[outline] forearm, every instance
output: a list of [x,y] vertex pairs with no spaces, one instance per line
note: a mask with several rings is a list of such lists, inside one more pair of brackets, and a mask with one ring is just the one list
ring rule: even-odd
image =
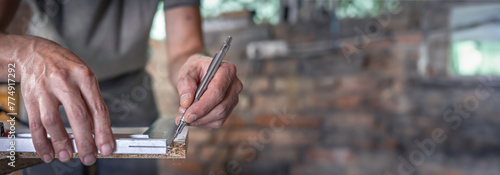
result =
[[170,79],[174,86],[178,85],[177,84],[178,71],[190,56],[199,53],[203,53],[204,48],[203,43],[200,12],[198,7],[188,6],[190,7],[181,7],[169,10],[165,12],[166,20],[166,27],[167,37],[166,41],[167,47],[168,67]]
[[[17,82],[19,82],[20,78],[17,67],[20,64],[17,64],[18,59],[16,57],[16,50],[12,50],[13,41],[11,37],[4,32],[12,20],[19,5],[20,1],[18,0],[4,0],[0,2],[0,82],[6,82],[10,79],[14,79]],[[10,74],[14,74],[14,78],[12,75],[8,75],[9,68],[12,68]],[[16,72],[12,72],[13,69]]]
[[[20,58],[22,54],[19,53],[19,49],[14,49],[16,45],[14,41],[13,40],[12,36],[2,33],[0,33],[0,82],[6,82],[10,80],[15,80],[16,82],[20,82],[20,66],[19,62],[21,58]],[[12,68],[10,72],[9,73],[9,68]],[[8,75],[10,74],[15,74],[13,75]]]

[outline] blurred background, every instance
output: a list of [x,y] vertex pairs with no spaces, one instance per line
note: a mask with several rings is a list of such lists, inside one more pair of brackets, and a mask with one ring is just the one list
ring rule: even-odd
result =
[[[500,2],[493,0],[459,0],[453,1],[399,0],[202,0],[201,10],[203,17],[204,39],[208,53],[214,54],[228,35],[235,37],[226,59],[238,66],[238,75],[245,86],[238,105],[221,129],[209,130],[189,127],[187,160],[157,160],[161,174],[208,174],[213,175],[236,174],[378,174],[382,175],[409,174],[454,175],[477,174],[500,174],[500,126],[499,108],[500,64]],[[177,92],[167,80],[165,34],[163,8],[159,8],[150,35],[152,57],[147,68],[154,78],[155,93],[162,117],[172,117],[178,114]]]

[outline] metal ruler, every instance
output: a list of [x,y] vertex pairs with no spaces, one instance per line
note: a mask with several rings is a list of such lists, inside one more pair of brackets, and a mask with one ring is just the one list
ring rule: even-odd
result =
[[[163,155],[167,154],[167,148],[171,147],[167,143],[167,139],[151,138],[146,134],[142,134],[149,128],[145,127],[129,127],[127,128],[112,128],[114,137],[116,141],[116,148],[113,153],[114,154],[163,154]],[[36,151],[33,144],[31,136],[29,130],[20,131],[16,131],[15,138],[10,140],[8,137],[0,137],[0,152],[10,152],[11,141],[15,141],[15,153],[35,153]],[[173,142],[185,142],[187,135],[187,126],[178,137]],[[79,153],[78,152],[71,129],[67,129],[68,134],[72,142],[75,153]],[[50,139],[50,135],[46,136]]]

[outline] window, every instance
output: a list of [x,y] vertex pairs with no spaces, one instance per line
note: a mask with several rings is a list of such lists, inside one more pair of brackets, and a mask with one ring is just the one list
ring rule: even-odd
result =
[[339,19],[350,18],[358,18],[375,17],[381,14],[385,10],[395,10],[399,2],[394,0],[339,0],[337,6],[336,11],[336,15]]
[[452,54],[451,69],[453,74],[460,75],[468,76],[477,75],[500,75],[500,42],[496,41],[479,41],[469,40],[467,41],[456,41],[452,43]]
[[159,40],[157,41],[164,40],[166,37],[165,25],[165,21],[164,6],[163,1],[160,1],[155,14],[154,17],[150,33],[150,38],[154,40]]
[[273,24],[278,24],[280,17],[280,0],[202,0],[201,7],[201,13],[204,18],[216,17],[224,13],[240,11],[246,10],[255,12],[255,15],[253,17],[254,22],[258,24],[266,22]]
[[450,21],[451,36],[450,41],[451,45],[450,49],[451,53],[451,60],[449,66],[451,74],[462,76],[489,75],[500,75],[500,12],[500,4],[483,4],[479,5],[472,5],[453,8],[451,12]]

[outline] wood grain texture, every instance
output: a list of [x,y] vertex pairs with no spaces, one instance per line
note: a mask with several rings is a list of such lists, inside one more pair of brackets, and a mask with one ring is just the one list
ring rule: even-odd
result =
[[[186,153],[187,151],[185,142],[174,142],[171,147],[167,148],[167,154],[119,154],[103,155],[99,154],[98,153],[97,158],[145,158],[166,159],[182,159],[186,158]],[[33,153],[29,152],[31,153],[16,153],[16,157],[19,158],[39,158],[37,154]],[[0,160],[9,159],[6,157],[10,154],[7,152],[0,152]],[[79,158],[78,153],[74,153],[72,158]]]

